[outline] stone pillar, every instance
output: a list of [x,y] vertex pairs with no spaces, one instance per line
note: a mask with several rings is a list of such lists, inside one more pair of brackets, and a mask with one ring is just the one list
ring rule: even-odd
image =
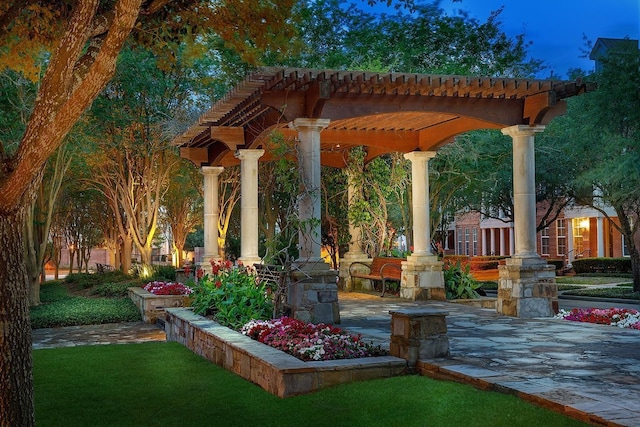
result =
[[495,229],[491,228],[490,231],[491,232],[490,239],[491,255],[496,255],[497,251],[496,252],[495,235]]
[[390,355],[405,359],[410,369],[414,369],[419,359],[445,358],[450,356],[446,317],[449,313],[445,310],[431,309],[408,309],[402,310],[390,311],[391,317],[391,328]]
[[[338,286],[343,290],[350,291],[358,289],[362,289],[364,284],[368,285],[368,288],[371,289],[370,281],[363,279],[356,279],[352,282],[350,275],[350,269],[353,263],[357,262],[362,263],[371,262],[367,254],[363,253],[361,245],[362,237],[362,228],[349,221],[349,231],[351,238],[349,244],[349,249],[347,253],[341,255],[340,262]],[[358,190],[356,186],[353,174],[347,171],[348,193],[348,199],[349,207],[351,207],[357,195]],[[355,265],[352,267],[359,271],[364,272],[368,271],[365,266]]]
[[502,130],[503,134],[511,136],[513,143],[513,175],[515,251],[504,265],[499,266],[499,282],[496,309],[501,314],[525,318],[550,317],[558,311],[557,288],[555,281],[554,265],[548,265],[536,252],[536,216],[534,138],[535,133],[543,131],[545,126],[536,126],[516,125]]
[[506,253],[505,238],[504,228],[499,228],[499,255],[503,257]]
[[288,302],[294,318],[304,321],[318,323],[340,323],[337,288],[337,271],[331,270],[329,265],[321,257],[321,177],[320,132],[329,125],[329,119],[320,119],[298,118],[289,124],[290,128],[297,130],[299,142],[298,148],[299,154],[298,162],[303,180],[304,192],[300,199],[299,208],[299,217],[301,224],[299,235],[300,254],[292,273],[292,283],[289,289]]
[[298,118],[288,125],[298,131],[299,146],[298,144],[299,157],[298,161],[303,180],[304,192],[300,198],[299,209],[299,216],[301,225],[299,232],[299,241],[300,251],[299,260],[313,263],[321,260],[321,193],[320,132],[329,125],[329,119],[318,119]]
[[413,300],[447,300],[444,286],[443,261],[438,261],[437,256],[432,253],[430,249],[431,232],[430,227],[429,200],[428,160],[437,154],[433,152],[411,152],[403,156],[412,162],[412,197],[413,237],[414,249],[412,254],[403,262],[400,295],[401,297]]
[[605,257],[605,247],[604,226],[603,217],[598,217],[597,220],[597,257]]
[[236,151],[235,155],[241,162],[241,255],[239,259],[245,265],[251,265],[261,262],[258,252],[259,233],[258,222],[258,160],[264,153],[264,149],[241,149]]
[[218,240],[219,207],[218,178],[225,168],[221,167],[205,167],[201,167],[201,172],[204,176],[204,254],[202,260],[198,260],[200,267],[208,274],[211,270],[210,260],[220,260]]

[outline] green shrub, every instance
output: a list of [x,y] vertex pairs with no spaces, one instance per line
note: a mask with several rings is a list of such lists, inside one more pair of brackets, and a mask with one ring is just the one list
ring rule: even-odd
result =
[[66,326],[127,322],[141,320],[140,312],[129,298],[109,299],[94,299],[78,297],[70,297],[48,304],[43,304],[31,308],[31,324],[33,329]]
[[40,303],[48,303],[58,301],[64,299],[69,298],[68,291],[66,287],[59,281],[49,282],[45,283],[40,286]]
[[176,270],[173,266],[169,265],[160,265],[154,267],[155,272],[154,275],[154,279],[159,280],[157,279],[162,279],[165,281],[176,281]]
[[591,273],[631,273],[631,262],[630,258],[583,258],[572,261],[574,271],[578,274]]
[[444,272],[444,278],[446,295],[448,300],[457,299],[473,299],[481,297],[476,290],[481,286],[472,276],[470,273],[470,268],[469,263],[462,268],[460,262],[458,262],[454,265],[450,264],[445,265]]
[[549,264],[554,265],[556,270],[562,270],[564,267],[564,261],[561,259],[548,259],[547,262]]
[[103,274],[77,273],[72,273],[65,277],[64,282],[70,284],[75,285],[83,289],[86,289],[99,284],[104,281]]
[[126,282],[122,283],[106,283],[99,285],[91,292],[95,295],[100,295],[106,297],[124,297],[128,296],[128,288],[132,286],[132,283]]
[[270,289],[266,282],[257,283],[255,274],[244,267],[234,268],[229,261],[214,264],[212,274],[206,276],[193,286],[194,292],[192,296],[192,306],[195,313],[205,316],[210,315],[220,324],[238,330],[246,323],[252,320],[266,320],[272,317],[273,307],[270,295]]

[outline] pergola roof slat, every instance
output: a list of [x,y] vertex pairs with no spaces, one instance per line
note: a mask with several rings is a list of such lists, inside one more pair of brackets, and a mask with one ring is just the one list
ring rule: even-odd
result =
[[[394,131],[421,133],[434,126],[450,126],[454,135],[457,130],[471,130],[475,128],[498,128],[518,124],[536,124],[529,120],[548,120],[563,109],[554,108],[564,99],[594,88],[592,84],[580,82],[467,76],[390,73],[382,74],[358,71],[323,70],[266,67],[256,70],[202,115],[195,124],[174,139],[174,144],[185,148],[198,146],[212,149],[217,141],[207,140],[208,128],[219,126],[247,127],[245,147],[249,148],[265,140],[263,133],[282,126],[296,118],[311,114],[330,119],[329,127],[325,131],[332,135],[342,129],[348,130],[350,138],[362,131],[374,139],[388,138],[388,151],[394,151]],[[438,147],[445,142],[440,140],[429,142],[431,138],[451,138],[450,131],[439,132],[437,137],[422,134],[419,150],[429,146]],[[537,101],[527,104],[527,117],[523,117],[526,99],[535,95]],[[317,84],[325,81],[330,83],[323,85],[319,96]],[[406,144],[400,144],[403,150],[407,149]],[[539,99],[547,99],[548,106]],[[551,95],[541,98],[545,92]],[[342,146],[349,147],[346,141]]]

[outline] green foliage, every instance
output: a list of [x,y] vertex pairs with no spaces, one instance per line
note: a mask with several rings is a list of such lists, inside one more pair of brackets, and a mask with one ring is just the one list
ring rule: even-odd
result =
[[52,302],[64,299],[69,297],[67,289],[59,280],[54,282],[47,282],[41,285],[40,290],[40,299],[41,303],[45,303]]
[[33,329],[53,327],[96,324],[137,321],[141,320],[140,313],[135,305],[128,298],[110,299],[94,299],[78,297],[69,297],[50,304],[43,304],[31,308],[31,324]]
[[85,289],[98,285],[104,281],[102,275],[87,273],[71,273],[64,279],[65,283],[75,285],[80,288]]
[[553,265],[554,265],[556,270],[561,270],[563,269],[565,264],[563,259],[547,259],[547,263]]
[[[123,298],[126,294],[126,287],[133,286],[128,277],[118,272],[110,272],[103,275],[95,274],[74,274],[65,282],[51,282],[43,284],[40,289],[40,295],[41,305],[32,307],[30,312],[32,328],[39,328],[137,321],[140,321],[140,314],[137,308],[129,298]],[[89,287],[96,286],[95,293],[109,298],[95,298],[75,297],[70,295],[65,284],[84,289]],[[119,283],[106,281],[103,285],[99,278],[107,276],[113,279],[126,279]]]
[[567,291],[563,294],[570,295],[591,297],[610,298],[628,299],[635,300],[640,300],[640,292],[634,292],[632,288],[626,287],[613,287],[609,288],[585,289],[577,290],[573,290]]
[[158,265],[154,267],[154,274],[153,279],[159,280],[163,279],[166,281],[176,281],[176,271],[174,266],[168,265]]
[[100,295],[104,297],[108,297],[112,298],[117,297],[128,297],[128,288],[134,286],[129,282],[124,283],[105,283],[97,286],[92,292],[95,295]]
[[461,267],[461,265],[458,261],[456,264],[449,264],[445,266],[444,272],[444,278],[446,295],[448,300],[457,299],[473,299],[481,297],[476,290],[482,286],[473,278],[470,272],[470,266],[468,265]]
[[215,264],[211,275],[206,275],[197,284],[193,285],[192,306],[195,313],[205,316],[210,314],[219,323],[230,328],[238,330],[245,324],[251,320],[265,320],[271,318],[273,311],[272,301],[270,297],[271,290],[266,282],[257,283],[255,272],[242,266],[235,268],[228,262],[221,262]]
[[607,273],[611,274],[620,273],[631,273],[631,258],[581,258],[573,261],[572,263],[574,271],[578,274],[591,273]]

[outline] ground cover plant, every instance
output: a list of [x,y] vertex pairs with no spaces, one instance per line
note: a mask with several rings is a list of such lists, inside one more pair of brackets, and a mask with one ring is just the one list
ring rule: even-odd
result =
[[41,289],[41,304],[30,309],[31,324],[33,329],[52,327],[124,322],[137,321],[141,320],[139,311],[130,299],[126,297],[106,298],[98,298],[70,295],[69,290],[63,283],[58,281],[42,284]]
[[378,346],[363,341],[361,336],[348,334],[332,325],[307,323],[287,317],[277,319],[267,320],[254,320],[249,322],[242,327],[241,332],[255,340],[285,352],[304,361],[335,360],[389,355],[387,351]]
[[140,344],[93,346],[34,350],[35,407],[37,424],[45,426],[208,426],[275,426],[282,427],[319,426],[463,426],[580,426],[585,424],[520,400],[516,396],[478,390],[466,385],[418,376],[408,376],[346,384],[321,390],[315,393],[284,399],[277,398],[255,385],[211,363],[178,344],[153,342]]

